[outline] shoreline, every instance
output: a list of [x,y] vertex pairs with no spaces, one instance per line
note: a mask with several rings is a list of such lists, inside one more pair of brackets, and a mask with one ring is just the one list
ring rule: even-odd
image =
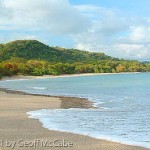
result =
[[[92,103],[86,99],[81,98],[69,97],[50,96],[46,95],[45,96],[41,95],[33,94],[29,94],[24,92],[9,90],[2,88],[0,88],[0,98],[3,97],[10,102],[11,98],[12,99],[16,102],[12,104],[14,105],[14,109],[10,110],[6,107],[11,107],[11,104],[6,103],[2,100],[3,102],[0,111],[0,119],[5,120],[3,116],[8,117],[10,118],[6,121],[8,122],[4,121],[7,125],[9,120],[10,122],[14,116],[10,116],[17,110],[21,111],[21,115],[16,113],[15,113],[15,117],[16,117],[17,114],[19,117],[15,118],[19,123],[20,124],[22,124],[21,120],[18,119],[24,119],[25,122],[28,122],[29,130],[31,130],[31,133],[28,133],[30,136],[27,137],[33,136],[32,133],[36,134],[37,131],[40,130],[40,134],[36,137],[40,138],[42,134],[43,135],[45,139],[45,134],[49,138],[50,135],[59,135],[60,138],[64,137],[68,140],[71,138],[76,143],[73,149],[77,149],[80,150],[85,149],[90,150],[98,148],[109,150],[116,150],[114,149],[118,148],[121,150],[125,149],[132,150],[147,150],[147,148],[142,147],[138,146],[134,146],[120,143],[104,140],[106,139],[98,139],[87,136],[71,133],[66,132],[52,131],[42,127],[42,123],[35,119],[30,119],[28,115],[27,117],[27,112],[43,109],[59,109],[64,108],[62,109],[73,108],[93,108]],[[35,122],[39,129],[34,132],[32,132],[32,130]],[[23,109],[23,111],[20,107],[20,109],[15,105],[19,104]],[[20,130],[18,124],[17,127],[15,130],[19,131]],[[4,109],[8,110],[4,113],[2,112],[3,108]],[[7,136],[5,132],[3,130],[3,135]],[[0,123],[0,127],[1,127],[3,123]],[[0,128],[0,135],[2,133]],[[27,97],[29,98],[28,100],[25,98]],[[27,106],[28,103],[31,104],[32,105],[28,105]],[[25,127],[25,130],[27,130],[27,127]],[[17,131],[17,137],[19,136]],[[88,144],[90,142],[91,146]],[[25,106],[22,105],[25,103]],[[1,101],[0,99],[0,103],[1,105]],[[28,102],[27,104],[26,103],[27,100]],[[4,105],[6,108],[2,106]],[[26,136],[24,137],[28,139]],[[50,139],[52,138],[53,139],[51,136]],[[41,102],[42,99],[42,104]],[[53,102],[52,104],[50,103]],[[11,126],[10,129],[11,131]],[[46,134],[49,133],[48,135]],[[9,137],[10,139],[10,134]]]
[[42,79],[46,78],[44,79],[49,78],[60,78],[71,77],[75,77],[88,76],[92,76],[105,75],[109,75],[124,74],[134,74],[143,73],[141,72],[123,72],[121,73],[88,73],[74,74],[66,74],[54,76],[55,75],[50,75],[36,76],[31,76],[21,75],[11,76],[7,76],[3,77],[0,81],[10,80],[29,79]]
[[34,96],[45,97],[54,98],[58,98],[62,101],[61,106],[62,109],[77,108],[84,108],[88,109],[91,108],[95,108],[95,109],[97,108],[93,106],[94,104],[94,102],[89,100],[90,99],[84,98],[75,97],[61,96],[53,96],[49,95],[37,94],[33,94],[21,91],[13,90],[5,88],[1,88],[0,86],[0,91],[3,92],[10,94],[26,95]]

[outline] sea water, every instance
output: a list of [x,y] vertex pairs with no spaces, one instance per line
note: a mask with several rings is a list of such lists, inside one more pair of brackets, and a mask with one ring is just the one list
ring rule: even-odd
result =
[[135,74],[122,74],[87,76],[74,77],[52,78],[35,79],[23,80],[14,80],[0,81],[0,87],[5,88],[22,91],[30,93],[38,94],[51,95],[63,96],[78,97],[87,98],[93,102],[97,109],[78,109],[74,108],[66,109],[46,109],[28,112],[29,117],[37,119],[43,124],[43,127],[53,130],[69,132],[90,136],[96,138],[109,140],[127,144],[135,145],[150,148],[150,73],[139,73]]

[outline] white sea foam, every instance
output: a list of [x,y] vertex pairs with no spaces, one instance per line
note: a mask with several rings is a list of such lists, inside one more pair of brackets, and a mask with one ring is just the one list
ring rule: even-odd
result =
[[46,90],[46,87],[29,87],[36,90]]
[[[110,117],[105,117],[109,114],[105,115],[101,110],[94,110],[93,108],[93,114],[96,114],[89,118],[88,117],[92,110],[88,110],[78,109],[74,108],[76,109],[66,109],[68,110],[63,109],[47,110],[46,109],[35,111],[27,112],[27,113],[30,119],[31,118],[38,119],[43,125],[43,127],[52,130],[64,132],[69,132],[77,134],[84,135],[94,138],[98,139],[102,139],[110,141],[117,142],[124,144],[131,145],[140,146],[148,148],[150,148],[150,145],[148,139],[142,135],[143,136],[138,135],[138,132],[132,133],[128,133],[129,129],[125,129],[128,127],[121,126],[123,127],[121,129],[118,125],[117,127],[118,122],[116,118],[116,123],[113,125],[108,125],[112,128],[109,129],[107,124],[111,122],[114,118],[110,119],[113,115],[110,115]],[[104,117],[98,117],[95,119],[93,119],[93,116],[97,115],[99,112],[100,114],[98,114],[103,116]],[[101,118],[101,123],[95,120],[99,118],[100,120]],[[107,119],[106,123],[105,120],[103,123],[103,119]],[[109,133],[109,131],[110,130],[113,132]],[[84,115],[87,114],[87,116]]]
[[7,82],[12,81],[16,81],[14,82],[19,81],[23,81],[28,80],[30,79],[8,79],[4,80],[1,81],[7,81],[5,82],[9,81]]
[[10,81],[17,81],[15,79],[11,79],[13,80],[9,79],[7,80],[3,80],[0,82],[7,81],[5,82]]

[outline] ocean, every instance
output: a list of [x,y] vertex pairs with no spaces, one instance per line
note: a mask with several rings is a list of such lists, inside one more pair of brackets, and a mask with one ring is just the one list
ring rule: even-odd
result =
[[31,118],[39,119],[39,121],[44,125],[42,126],[51,130],[62,131],[80,134],[89,136],[95,138],[118,142],[131,145],[135,145],[150,148],[150,73],[134,73],[132,74],[116,74],[102,75],[84,76],[72,77],[50,78],[31,79],[17,80],[12,80],[0,81],[0,87],[15,90],[22,91],[34,94],[40,94],[56,96],[63,96],[76,97],[87,98],[95,103],[93,105],[97,107],[97,109],[81,109],[77,108],[63,109],[46,109],[27,112],[28,116]]

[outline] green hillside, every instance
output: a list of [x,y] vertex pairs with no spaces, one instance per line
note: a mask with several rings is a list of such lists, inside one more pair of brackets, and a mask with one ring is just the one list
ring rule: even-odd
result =
[[50,62],[66,62],[71,63],[76,62],[93,61],[113,59],[115,59],[109,56],[108,56],[103,53],[91,53],[86,51],[82,51],[75,49],[68,49],[56,47],[50,47],[38,41],[34,40],[20,40],[12,42],[5,44],[0,44],[0,61],[8,60],[9,59],[13,57],[23,58],[28,60],[33,59],[40,60],[44,60]]
[[127,60],[119,59],[108,56],[103,53],[93,53],[85,51],[74,49],[68,49],[57,47],[50,47],[38,41],[34,40],[20,40],[12,42],[5,44],[0,44],[0,78],[4,76],[19,75],[37,75],[57,75],[64,74],[87,73],[108,73],[131,72],[145,72],[150,71],[150,63],[144,63],[136,61]]

